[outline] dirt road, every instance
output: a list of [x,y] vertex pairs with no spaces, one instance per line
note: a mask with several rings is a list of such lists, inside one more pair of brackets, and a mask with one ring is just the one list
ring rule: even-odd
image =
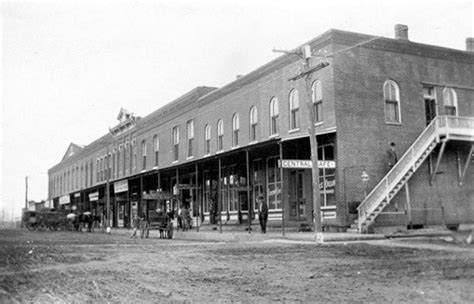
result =
[[91,303],[142,302],[168,303],[185,302],[242,302],[246,303],[283,301],[291,303],[338,302],[454,302],[461,303],[474,302],[474,247],[458,246],[457,250],[449,250],[450,244],[437,243],[421,246],[409,241],[385,241],[377,243],[315,244],[273,241],[257,243],[235,243],[201,242],[157,239],[133,240],[124,235],[109,235],[97,233],[43,232],[31,232],[19,230],[0,230],[0,302],[87,302]]

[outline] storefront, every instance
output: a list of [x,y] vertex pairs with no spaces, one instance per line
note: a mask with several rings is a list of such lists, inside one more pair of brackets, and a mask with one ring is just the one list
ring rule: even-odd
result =
[[115,205],[116,206],[114,216],[115,220],[113,221],[117,223],[117,227],[128,227],[131,220],[129,214],[130,207],[128,197],[128,180],[123,180],[114,183]]

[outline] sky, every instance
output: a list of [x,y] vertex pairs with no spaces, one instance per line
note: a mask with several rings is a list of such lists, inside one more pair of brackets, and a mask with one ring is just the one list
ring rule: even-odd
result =
[[2,59],[0,71],[0,217],[20,216],[25,200],[25,177],[28,176],[28,199],[37,201],[47,199],[47,171],[61,160],[70,142],[85,145],[108,132],[109,127],[116,125],[116,117],[121,107],[143,117],[192,89],[202,85],[220,87],[234,80],[237,74],[246,74],[280,55],[271,51],[275,48],[292,49],[332,28],[394,38],[394,24],[407,24],[411,41],[465,50],[465,38],[474,36],[474,9],[472,0],[430,1],[386,1],[358,0],[348,1],[258,0],[218,1],[214,0],[172,1],[117,0],[113,1],[7,1],[1,0],[0,53]]

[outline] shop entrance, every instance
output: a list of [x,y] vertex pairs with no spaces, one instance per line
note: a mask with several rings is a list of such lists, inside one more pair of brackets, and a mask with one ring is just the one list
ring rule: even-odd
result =
[[289,170],[289,193],[290,211],[290,215],[291,219],[296,220],[302,220],[306,219],[306,202],[304,184],[304,170]]

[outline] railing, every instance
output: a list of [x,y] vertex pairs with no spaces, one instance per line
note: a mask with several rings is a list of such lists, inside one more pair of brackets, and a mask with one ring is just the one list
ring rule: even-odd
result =
[[358,225],[359,231],[361,231],[363,221],[376,209],[384,198],[388,197],[390,192],[403,177],[407,173],[410,168],[414,166],[416,162],[422,155],[434,140],[441,135],[447,135],[452,131],[462,129],[467,131],[461,133],[474,136],[474,118],[466,117],[444,116],[438,116],[428,125],[404,154],[397,163],[373,189],[359,206],[358,209],[359,216]]

